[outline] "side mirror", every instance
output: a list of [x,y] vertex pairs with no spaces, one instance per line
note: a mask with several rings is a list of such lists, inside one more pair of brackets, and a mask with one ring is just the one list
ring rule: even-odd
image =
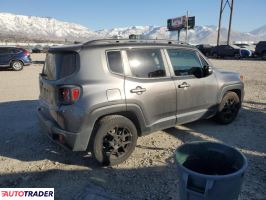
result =
[[212,68],[209,66],[207,65],[203,67],[204,75],[207,76],[212,74],[213,72]]

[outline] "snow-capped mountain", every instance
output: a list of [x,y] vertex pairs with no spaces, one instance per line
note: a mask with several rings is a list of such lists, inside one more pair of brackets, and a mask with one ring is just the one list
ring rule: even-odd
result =
[[77,24],[65,22],[60,21],[52,18],[44,17],[27,16],[10,14],[11,13],[0,13],[0,40],[7,39],[20,41],[21,40],[28,40],[32,41],[36,40],[43,41],[71,41],[88,39],[97,37],[98,35],[94,32],[83,26]]
[[[119,28],[109,29],[105,29],[97,31],[97,33],[104,37],[113,37],[118,36],[122,38],[127,38],[131,34],[137,34],[142,36],[142,38],[149,39],[168,39],[177,40],[177,32],[168,32],[167,27],[161,26],[163,27],[155,26],[133,26],[131,27]],[[196,26],[195,29],[189,30],[188,34],[189,42],[194,44],[205,43],[215,44],[217,39],[217,26]],[[256,33],[244,33],[232,31],[231,34],[231,41],[257,41],[261,40],[266,39],[266,35],[261,34],[259,38]],[[220,37],[222,42],[227,40],[227,29],[222,28]],[[185,31],[181,31],[180,38],[181,42],[185,40]]]
[[264,38],[265,41],[266,37],[266,25],[263,26],[252,31],[250,33],[260,37]]
[[[121,28],[105,29],[96,31],[92,31],[82,25],[60,21],[49,17],[41,17],[17,15],[6,13],[0,13],[0,41],[40,41],[62,42],[85,41],[98,38],[115,38],[113,37],[127,38],[131,34],[141,35],[142,38],[147,39],[170,39],[177,40],[177,32],[169,32],[165,26],[134,26]],[[195,29],[189,31],[188,35],[190,43],[194,44],[205,43],[215,44],[217,37],[217,26],[196,26]],[[263,26],[248,33],[244,33],[232,31],[231,36],[231,41],[255,41],[266,40],[266,26]],[[226,41],[227,37],[227,29],[222,28],[221,31],[221,41]],[[185,40],[185,31],[181,31],[180,40]]]

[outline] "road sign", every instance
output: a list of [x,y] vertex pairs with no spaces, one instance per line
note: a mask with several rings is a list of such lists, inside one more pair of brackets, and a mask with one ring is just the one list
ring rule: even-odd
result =
[[[171,19],[168,19],[167,22],[167,27],[169,31],[179,31],[184,28],[186,28],[187,24],[187,16],[183,16],[175,18]],[[195,26],[195,16],[191,16],[193,17],[188,17],[188,29],[193,29]]]
[[172,31],[175,30],[179,30],[185,27],[186,21],[186,16],[181,16],[183,17],[172,18],[174,19],[169,19],[167,20],[167,24],[168,30]]
[[188,17],[188,29],[194,29],[195,25],[195,16],[191,16],[193,17]]

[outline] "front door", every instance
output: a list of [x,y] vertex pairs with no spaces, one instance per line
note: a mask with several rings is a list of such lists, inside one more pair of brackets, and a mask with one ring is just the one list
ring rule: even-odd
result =
[[168,57],[172,69],[173,77],[175,84],[177,92],[177,122],[181,124],[189,122],[194,121],[201,118],[205,118],[214,112],[217,100],[217,87],[218,89],[216,78],[214,74],[206,74],[203,69],[203,65],[209,65],[204,59],[199,57],[198,52],[194,50],[184,49],[167,49]]
[[171,78],[169,70],[166,66],[166,62],[161,50],[158,48],[146,49],[148,48],[133,48],[125,51],[126,60],[127,65],[125,66],[128,70],[125,80],[125,87],[126,101],[128,108],[131,105],[137,105],[141,110],[145,119],[146,126],[152,130],[157,129],[167,128],[176,125],[176,91],[174,82]]

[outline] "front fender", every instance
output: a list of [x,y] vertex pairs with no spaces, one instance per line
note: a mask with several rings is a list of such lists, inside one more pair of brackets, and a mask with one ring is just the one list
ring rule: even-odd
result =
[[221,88],[218,94],[219,94],[218,99],[218,104],[221,103],[222,100],[224,96],[228,91],[239,90],[241,92],[241,96],[240,98],[241,102],[243,102],[244,94],[244,84],[242,83],[234,83],[236,84],[231,84],[225,85]]

